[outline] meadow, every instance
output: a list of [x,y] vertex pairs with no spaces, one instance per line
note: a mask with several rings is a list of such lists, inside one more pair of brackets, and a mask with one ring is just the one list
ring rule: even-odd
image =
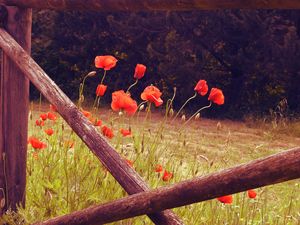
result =
[[[191,178],[204,175],[295,147],[300,146],[300,123],[296,121],[288,121],[283,118],[268,122],[249,119],[245,122],[237,122],[226,120],[211,120],[203,118],[198,112],[191,116],[173,110],[172,103],[176,96],[166,101],[166,106],[159,108],[162,104],[161,96],[149,97],[142,94],[142,103],[138,105],[130,96],[129,89],[134,87],[140,78],[126,91],[114,96],[111,108],[104,107],[99,103],[106,90],[103,83],[106,71],[96,91],[96,97],[93,106],[85,104],[83,96],[84,88],[84,80],[79,89],[79,99],[77,104],[81,108],[82,112],[119,153],[129,165],[133,167],[153,189],[158,187],[172,184]],[[26,208],[20,207],[17,213],[8,211],[2,220],[12,225],[21,224],[29,224],[82,209],[95,204],[103,203],[126,196],[125,192],[121,187],[64,121],[56,111],[55,107],[42,102],[32,103],[29,118],[29,131],[27,169]],[[188,225],[226,225],[238,224],[245,225],[300,225],[300,180],[295,180],[261,188],[175,209],[176,214]],[[132,225],[152,224],[146,215],[122,221],[113,224]],[[208,105],[203,108],[210,111],[215,107],[220,107],[225,102],[211,97],[212,91],[210,92]],[[202,84],[200,92],[195,86],[195,98],[198,94],[204,96],[209,92]],[[152,91],[154,86],[149,86]],[[123,106],[130,102],[129,106]]]
[[[182,125],[181,118],[172,123],[169,119],[161,129],[163,117],[160,113],[152,113],[144,123],[140,125],[139,120],[145,121],[146,113],[142,111],[137,118],[130,118],[132,133],[125,137],[119,132],[109,140],[118,151],[153,188],[174,183],[213,172],[300,145],[299,128],[299,123],[293,123],[274,128],[273,124],[257,123],[245,123],[229,121],[219,121],[200,118],[191,122],[188,127],[183,130],[178,130]],[[43,127],[36,126],[35,119],[39,118],[40,112],[34,110],[30,122],[29,136],[39,137],[47,146],[36,154],[35,148],[29,147],[27,171],[28,175],[26,209],[20,208],[19,214],[10,213],[5,217],[12,224],[28,224],[88,207],[93,204],[107,202],[127,195],[120,186],[82,142],[59,117],[55,122],[48,120]],[[258,195],[254,198],[249,198],[246,192],[233,195],[233,204],[224,204],[216,199],[173,210],[188,224],[291,224],[296,225],[300,223],[300,181],[296,180],[266,187],[255,190]],[[104,121],[108,121],[117,130],[129,123],[128,118],[121,118],[110,110],[104,109],[98,116]],[[144,216],[122,221],[113,224],[152,224],[145,215]],[[173,174],[171,178],[164,178],[164,169]],[[50,128],[55,132],[50,136],[44,132]],[[296,127],[293,133],[287,133],[290,127]],[[160,170],[158,165],[163,166],[163,171],[155,172]]]

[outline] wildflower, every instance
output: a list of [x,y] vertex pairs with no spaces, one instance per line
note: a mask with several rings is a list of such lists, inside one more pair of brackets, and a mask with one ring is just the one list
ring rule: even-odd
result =
[[45,133],[50,136],[52,136],[54,132],[52,128],[48,128],[50,129],[45,130]]
[[115,67],[118,60],[114,57],[110,55],[106,55],[104,56],[96,56],[95,61],[95,67],[98,68],[103,68],[105,70],[109,70],[114,67]]
[[102,134],[110,139],[112,139],[114,136],[112,129],[108,128],[107,126],[103,126],[102,129]]
[[40,117],[44,122],[48,117],[47,113],[43,113],[45,114],[41,114]]
[[219,201],[225,204],[232,204],[233,200],[233,199],[232,195],[227,195],[225,196],[224,196],[217,198]]
[[127,130],[122,128],[121,130],[120,128],[120,131],[123,136],[124,137],[132,135],[131,134],[131,129],[129,129]]
[[50,107],[49,105],[51,111],[56,112],[57,112],[57,107],[51,104],[50,103]]
[[131,167],[133,167],[134,163],[134,162],[128,159],[125,159],[125,162]]
[[84,116],[88,118],[91,116],[91,112],[83,110],[81,110]]
[[105,93],[107,89],[107,86],[102,84],[99,84],[97,87],[96,91],[96,95],[99,96],[103,96]]
[[94,126],[101,126],[102,125],[102,121],[100,119],[96,119],[94,123]]
[[220,105],[224,104],[224,96],[222,90],[221,90],[217,88],[212,88],[209,96],[208,99],[209,100],[215,103],[216,104]]
[[169,172],[166,170],[165,170],[162,178],[164,182],[165,181],[169,181],[173,176],[173,173]]
[[156,164],[155,171],[156,172],[158,172],[159,173],[163,171],[163,169],[162,165],[158,164],[157,166]]
[[44,121],[42,120],[36,120],[36,126],[40,126],[41,127],[45,125]]
[[55,121],[57,118],[55,114],[51,112],[48,112],[47,117],[49,120]]
[[134,78],[139,79],[141,79],[144,75],[146,70],[146,66],[142,64],[137,64],[135,68]]
[[114,111],[118,111],[123,110],[129,115],[133,115],[137,110],[137,104],[130,96],[130,94],[126,93],[122,90],[120,90],[112,93],[112,100],[111,107]]
[[71,149],[74,147],[75,143],[73,140],[66,140],[68,141],[64,141],[64,147]]
[[30,137],[28,140],[28,144],[31,144],[34,149],[42,149],[47,147],[48,146],[44,143],[40,141],[36,138],[34,137]]
[[254,198],[252,199],[256,198],[257,194],[255,190],[251,189],[252,190],[248,190],[247,193],[249,198]]
[[199,80],[194,89],[197,93],[198,92],[199,95],[203,96],[207,94],[208,90],[208,86],[206,81],[204,80]]
[[147,101],[154,103],[156,107],[157,107],[163,104],[163,100],[160,98],[162,94],[158,88],[154,86],[149,86],[145,88],[145,89],[141,95],[141,99]]

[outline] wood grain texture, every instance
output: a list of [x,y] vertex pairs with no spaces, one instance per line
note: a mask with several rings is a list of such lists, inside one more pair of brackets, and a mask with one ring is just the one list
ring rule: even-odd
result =
[[[18,204],[22,204],[24,207],[25,201],[26,168],[28,120],[29,98],[29,81],[19,69],[15,63],[4,53],[2,57],[0,88],[0,157],[0,187],[4,189],[6,204],[4,210],[10,208],[15,210]],[[14,7],[7,7],[8,15],[7,21],[5,25],[7,30],[30,55],[31,43],[31,34],[32,12],[30,9],[21,9]],[[1,198],[3,197],[3,193],[1,191]]]
[[300,0],[0,0],[0,4],[12,5],[16,6],[43,9],[70,10],[81,10],[104,11],[136,11],[159,10],[203,10],[226,9],[300,9]]
[[[79,110],[74,104],[59,88],[47,75],[39,66],[18,44],[6,31],[0,28],[0,46],[3,50],[19,67],[23,72],[43,95],[48,99],[50,103],[56,106],[60,114],[78,135],[105,166],[127,193],[132,194],[144,191],[149,190],[147,185],[143,180],[124,160],[105,139],[89,121]],[[148,216],[157,224],[183,224],[175,214],[168,210],[163,212],[153,214]]]
[[161,188],[147,192],[137,194],[105,204],[88,208],[84,210],[78,211],[71,214],[51,219],[47,221],[34,224],[35,225],[92,225],[108,223],[123,219],[167,209],[181,206],[212,199],[222,196],[236,193],[256,188],[289,180],[300,178],[300,147],[261,159],[256,160],[249,163],[208,175],[204,177],[200,177],[193,179],[167,187]]

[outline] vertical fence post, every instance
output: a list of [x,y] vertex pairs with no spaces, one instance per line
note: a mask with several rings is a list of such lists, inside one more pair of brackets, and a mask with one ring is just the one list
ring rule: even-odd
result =
[[[27,140],[29,97],[29,81],[12,61],[3,52],[2,55],[0,89],[0,193],[1,199],[0,203],[1,209],[1,214],[5,210],[10,208],[15,211],[17,205],[25,205],[25,199],[26,171]],[[4,27],[27,52],[30,53],[31,45],[31,35],[32,13],[32,9],[23,9],[15,7],[6,7],[8,14]]]

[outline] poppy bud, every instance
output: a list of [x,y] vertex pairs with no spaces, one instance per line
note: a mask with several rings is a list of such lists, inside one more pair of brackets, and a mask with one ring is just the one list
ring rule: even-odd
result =
[[139,108],[139,111],[142,111],[144,108],[145,107],[143,103]]
[[83,102],[84,100],[84,96],[82,94],[79,99],[80,102]]
[[170,117],[172,117],[174,115],[174,111],[172,107],[169,112]]
[[96,75],[96,71],[92,71],[88,73],[87,76],[91,77]]
[[186,121],[186,116],[184,115],[182,115],[181,119],[182,121]]
[[195,117],[195,120],[198,120],[200,117],[200,113],[197,113]]

